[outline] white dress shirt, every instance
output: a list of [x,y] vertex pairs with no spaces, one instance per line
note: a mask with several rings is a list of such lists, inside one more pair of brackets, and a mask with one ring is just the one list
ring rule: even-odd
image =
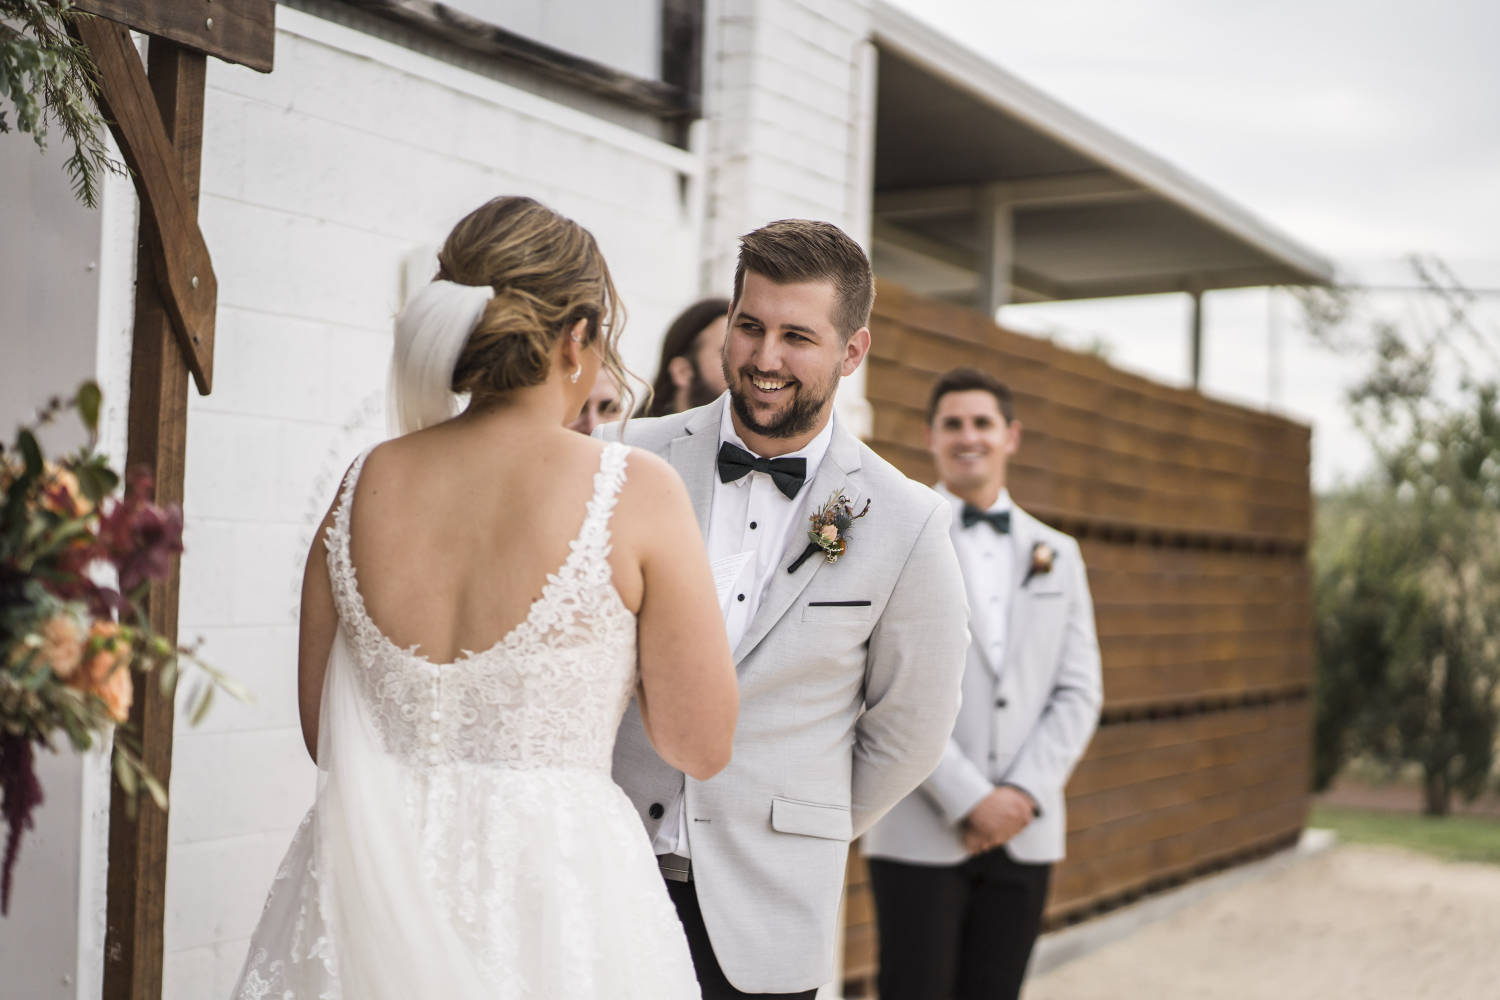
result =
[[[780,457],[806,459],[806,478],[797,496],[788,500],[767,473],[752,472],[733,482],[723,482],[715,473],[707,536],[708,556],[718,578],[720,567],[741,563],[721,602],[730,649],[734,650],[743,638],[780,563],[792,521],[810,515],[807,493],[832,438],[832,418],[805,448]],[[653,841],[654,853],[690,857],[683,793],[679,790],[674,800],[666,805],[666,815]],[[726,442],[753,453],[736,432],[731,419],[731,405],[724,406],[719,435],[720,445]]]
[[[950,532],[963,575],[970,609],[970,629],[973,643],[982,651],[997,673],[1003,670],[1011,599],[1014,591],[1015,555],[1010,537],[999,533],[988,523],[981,521],[965,528],[961,516],[965,502],[940,486],[937,490],[953,503],[953,515]],[[1010,512],[1015,507],[1006,489],[1002,491],[985,513]]]

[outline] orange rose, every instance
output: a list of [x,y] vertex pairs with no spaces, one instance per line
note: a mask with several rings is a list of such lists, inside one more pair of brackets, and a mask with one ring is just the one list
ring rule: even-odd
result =
[[838,530],[836,526],[832,524],[828,524],[823,526],[820,530],[819,534],[825,541],[832,542],[838,540]]
[[92,511],[92,504],[83,494],[76,476],[69,469],[49,465],[46,472],[41,500],[41,506],[45,509],[64,517],[85,517]]
[[120,636],[120,628],[115,622],[97,620],[90,629],[87,656],[82,669],[71,679],[72,686],[97,696],[104,702],[111,716],[122,723],[128,717],[133,695],[133,687],[129,672],[132,650],[129,642]]
[[66,681],[76,671],[83,659],[85,636],[78,620],[70,614],[57,614],[47,620],[40,630],[41,643],[40,654],[55,676]]
[[104,703],[108,712],[116,722],[123,723],[128,720],[133,698],[133,684],[129,668],[122,664],[111,671],[102,685],[98,686],[94,692]]

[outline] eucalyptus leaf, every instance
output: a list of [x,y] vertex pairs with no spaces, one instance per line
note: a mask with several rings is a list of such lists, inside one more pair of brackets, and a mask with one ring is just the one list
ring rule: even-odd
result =
[[159,809],[166,811],[168,807],[168,798],[166,790],[157,779],[148,772],[142,771],[141,776],[142,782]]
[[194,696],[194,705],[191,712],[190,725],[195,727],[201,724],[212,704],[215,686],[205,684],[201,686]]
[[86,381],[79,389],[77,395],[77,403],[80,416],[87,430],[93,435],[97,435],[102,397],[101,391],[97,383],[92,381]]
[[41,476],[44,466],[43,455],[34,435],[28,430],[23,429],[18,433],[17,446],[23,457],[26,476],[33,479]]
[[122,788],[129,796],[134,797],[138,792],[138,777],[136,772],[132,767],[123,748],[117,747],[112,758],[113,768],[116,779]]

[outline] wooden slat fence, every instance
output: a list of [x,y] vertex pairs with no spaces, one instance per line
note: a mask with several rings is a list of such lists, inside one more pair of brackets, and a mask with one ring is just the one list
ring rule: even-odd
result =
[[[879,283],[866,391],[875,413],[871,446],[919,482],[936,478],[923,442],[926,399],[936,376],[960,364],[989,370],[1012,387],[1025,438],[1010,468],[1010,489],[1020,505],[1080,540],[1089,571],[1103,660],[1105,703],[1102,725],[1069,784],[1068,859],[1056,868],[1047,913],[1049,927],[1071,922],[1196,876],[1294,843],[1306,816],[1311,723],[1312,633],[1308,545],[1311,532],[1310,429],[1287,419],[1221,402],[1114,368],[1098,358],[1002,329],[974,311],[917,296],[893,284]],[[851,856],[846,912],[846,994],[867,996],[877,960],[873,907],[861,858]]]

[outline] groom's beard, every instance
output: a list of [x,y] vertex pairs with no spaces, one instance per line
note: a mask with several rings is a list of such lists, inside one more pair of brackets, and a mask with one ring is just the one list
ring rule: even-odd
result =
[[836,392],[840,378],[841,363],[836,365],[823,385],[811,386],[799,381],[783,391],[792,393],[791,401],[762,423],[754,414],[747,402],[742,387],[747,384],[751,373],[750,369],[743,369],[737,373],[731,373],[726,364],[724,373],[734,411],[744,426],[756,434],[771,438],[784,438],[795,437],[812,429],[816,426],[826,406]]

